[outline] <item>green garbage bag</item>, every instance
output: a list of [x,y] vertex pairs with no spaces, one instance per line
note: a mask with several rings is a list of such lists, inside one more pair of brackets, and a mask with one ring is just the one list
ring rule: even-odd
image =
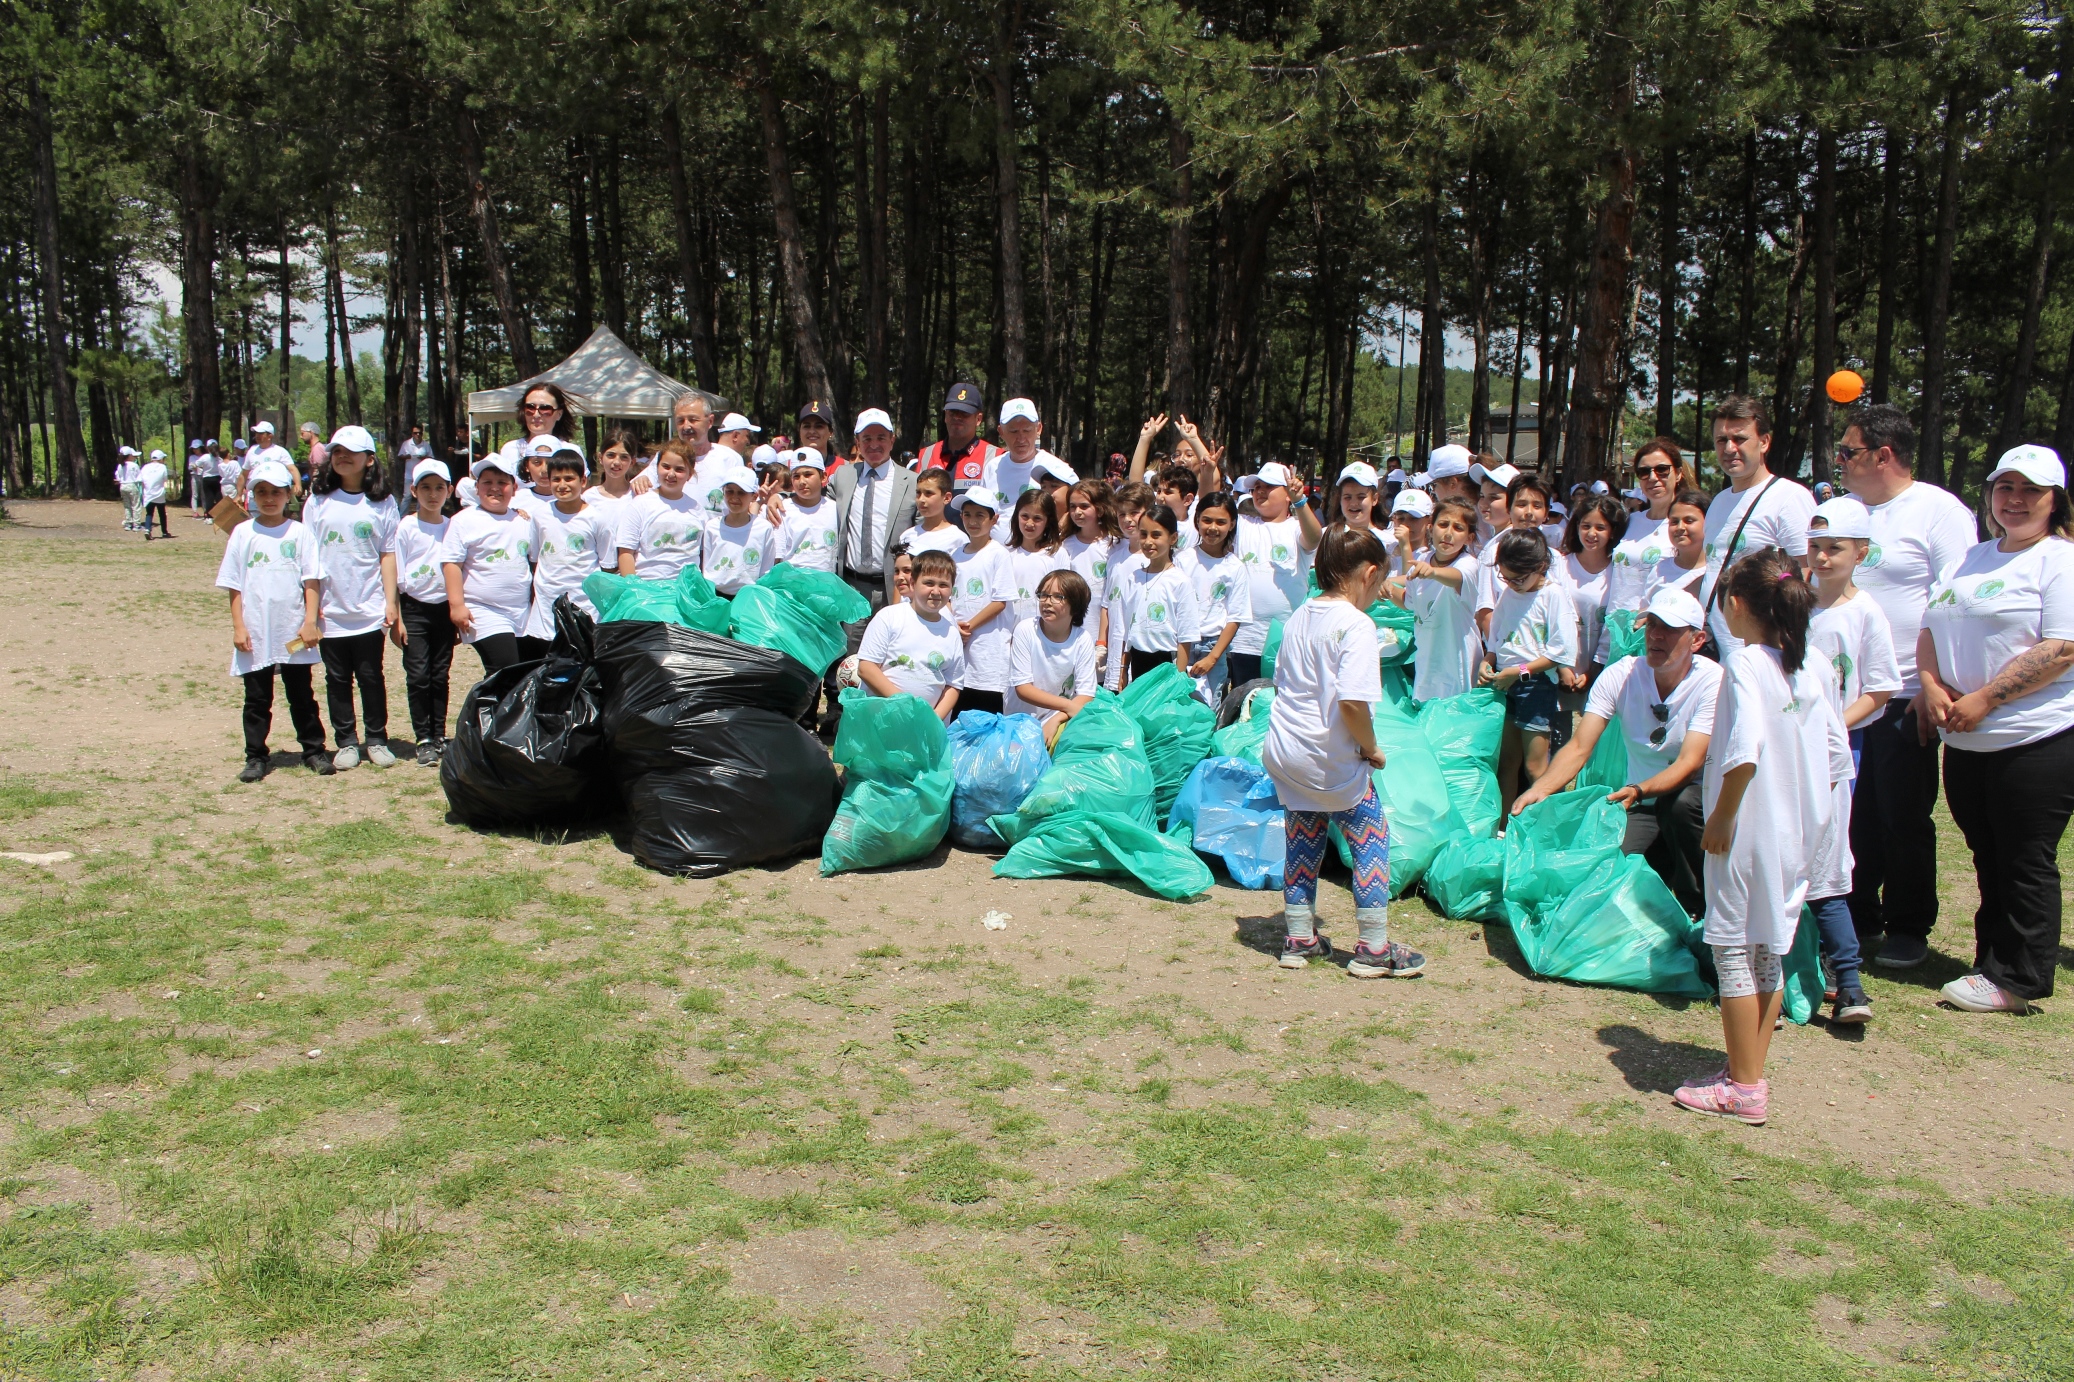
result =
[[1602,798],[1625,787],[1628,764],[1626,742],[1618,715],[1609,720],[1591,756],[1567,791],[1573,793],[1594,793]]
[[1692,948],[1696,927],[1656,873],[1641,857],[1599,853],[1589,875],[1541,914],[1514,921],[1514,938],[1533,972],[1548,977],[1654,993],[1704,999],[1713,991],[1700,972]]
[[755,583],[758,587],[781,592],[825,622],[836,625],[844,625],[868,618],[872,611],[868,600],[835,573],[798,567],[787,561],[776,565]]
[[[1466,827],[1453,806],[1446,778],[1416,719],[1405,706],[1385,702],[1372,716],[1376,739],[1385,756],[1385,767],[1373,775],[1388,824],[1392,896],[1402,896],[1418,883],[1442,847],[1451,839],[1466,835]],[[1351,854],[1335,825],[1330,833],[1343,865],[1352,868]]]
[[1268,728],[1275,691],[1270,685],[1248,692],[1238,718],[1213,735],[1213,750],[1216,756],[1241,758],[1258,766],[1261,760],[1261,751]]
[[1800,916],[1794,942],[1782,965],[1784,992],[1782,1010],[1789,1021],[1805,1026],[1820,1008],[1823,1000],[1823,980],[1820,961],[1818,925],[1810,908],[1804,907]]
[[1468,832],[1475,837],[1494,834],[1502,810],[1495,771],[1505,720],[1504,697],[1493,688],[1479,688],[1422,704],[1418,711],[1418,721],[1447,781],[1451,798]]
[[1275,673],[1275,667],[1284,632],[1284,617],[1271,620],[1265,638],[1261,658],[1261,677],[1272,680]]
[[1642,656],[1646,654],[1646,636],[1640,612],[1629,610],[1615,610],[1605,617],[1605,629],[1600,646],[1599,665],[1610,667],[1615,662],[1628,656]]
[[843,793],[834,819],[824,837],[819,873],[825,876],[848,870],[883,866],[926,856],[941,842],[949,826],[954,780],[945,726],[928,703],[916,696],[875,697],[859,688],[846,688],[842,695],[843,713],[833,760],[845,770]]
[[673,579],[655,580],[603,571],[595,572],[583,580],[582,591],[598,614],[598,623],[626,620],[675,623],[723,636],[727,635],[728,604],[695,566],[687,566]]
[[1149,673],[1134,680],[1120,698],[1122,707],[1138,725],[1154,782],[1153,806],[1156,820],[1165,820],[1176,796],[1197,763],[1210,754],[1215,730],[1216,713],[1193,696],[1193,683],[1172,662],[1164,662]]
[[1377,629],[1380,660],[1386,666],[1409,664],[1415,651],[1414,638],[1415,618],[1409,610],[1387,601],[1378,601],[1367,610]]
[[1160,897],[1179,900],[1210,890],[1213,880],[1210,869],[1184,840],[1169,837],[1131,818],[1112,813],[1085,811],[1049,818],[1018,840],[992,870],[996,876],[1018,878],[1069,876],[1125,876],[1134,878]]
[[1012,845],[1050,817],[1099,811],[1122,816],[1150,828],[1158,828],[1152,805],[1155,785],[1138,726],[1112,692],[1099,688],[1094,699],[1068,722],[1052,749],[1052,764],[1014,811],[987,818],[1000,838]]
[[1444,916],[1460,920],[1495,920],[1504,918],[1502,903],[1506,846],[1501,838],[1457,838],[1444,845],[1427,869],[1422,882],[1423,890]]
[[1504,840],[1506,847],[1504,900],[1532,916],[1552,911],[1594,874],[1617,858],[1626,827],[1626,811],[1598,794],[1563,793],[1534,804],[1511,819]]
[[730,606],[728,634],[738,641],[786,653],[820,674],[844,654],[848,644],[843,625],[869,615],[869,602],[832,573],[808,571],[781,562],[757,582],[738,591]]

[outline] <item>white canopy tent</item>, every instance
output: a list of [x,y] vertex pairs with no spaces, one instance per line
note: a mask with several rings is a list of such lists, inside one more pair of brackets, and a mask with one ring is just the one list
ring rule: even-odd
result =
[[[632,419],[668,419],[678,398],[699,391],[654,369],[624,344],[608,327],[600,326],[575,352],[555,366],[531,378],[506,387],[472,392],[467,398],[471,427],[478,422],[516,422],[526,390],[549,382],[562,388],[575,415]],[[727,400],[707,392],[703,395],[715,413],[723,411]]]

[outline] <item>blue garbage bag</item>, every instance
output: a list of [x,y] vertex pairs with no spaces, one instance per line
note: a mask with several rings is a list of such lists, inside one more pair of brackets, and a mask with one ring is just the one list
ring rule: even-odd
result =
[[1251,889],[1281,888],[1285,856],[1285,815],[1272,781],[1259,765],[1238,757],[1218,757],[1201,760],[1183,785],[1169,815],[1168,831],[1175,839],[1188,839],[1198,852],[1220,858],[1234,882]]
[[1052,763],[1045,745],[1042,722],[1035,716],[968,711],[957,716],[947,731],[955,785],[949,834],[956,845],[967,850],[996,851],[1007,845],[986,821],[989,816],[1013,812]]

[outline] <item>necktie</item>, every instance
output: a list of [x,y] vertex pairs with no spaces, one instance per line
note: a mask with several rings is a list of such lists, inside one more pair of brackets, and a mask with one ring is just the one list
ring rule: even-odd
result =
[[869,573],[878,563],[870,559],[876,555],[871,545],[872,507],[877,480],[874,469],[868,466],[862,472],[863,483],[852,507],[852,528],[850,551],[852,569]]

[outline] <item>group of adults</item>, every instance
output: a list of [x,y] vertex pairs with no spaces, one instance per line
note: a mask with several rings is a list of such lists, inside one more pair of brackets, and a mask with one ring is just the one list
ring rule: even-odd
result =
[[[1976,972],[1943,987],[1954,1006],[1973,1011],[2022,1011],[2053,992],[2063,917],[2057,851],[2074,805],[2074,523],[2062,460],[2044,446],[2022,445],[2003,455],[1986,479],[1985,542],[1970,509],[1954,494],[1915,476],[1916,433],[1900,408],[1870,404],[1853,411],[1834,457],[1838,486],[1866,507],[1870,538],[1854,582],[1874,600],[1891,636],[1901,687],[1851,738],[1856,771],[1850,827],[1850,908],[1863,952],[1884,970],[1907,971],[1925,962],[1940,906],[1934,812],[1942,778],[1951,813],[1973,855],[1980,901],[1975,915]],[[1712,715],[1695,715],[1710,674],[1702,648],[1731,646],[1714,586],[1740,553],[1773,546],[1806,561],[1816,495],[1770,468],[1771,428],[1762,406],[1744,406],[1713,420],[1713,451],[1728,486],[1705,503],[1700,628],[1646,619],[1648,679],[1619,707],[1629,753],[1630,852],[1647,852],[1677,892],[1695,895],[1701,854],[1700,777]],[[1675,444],[1658,438],[1634,457],[1642,505],[1627,539],[1654,560],[1671,551],[1675,509],[1691,501],[1685,521],[1700,522],[1696,479]],[[1558,789],[1580,772],[1611,716],[1587,714],[1543,781]]]

